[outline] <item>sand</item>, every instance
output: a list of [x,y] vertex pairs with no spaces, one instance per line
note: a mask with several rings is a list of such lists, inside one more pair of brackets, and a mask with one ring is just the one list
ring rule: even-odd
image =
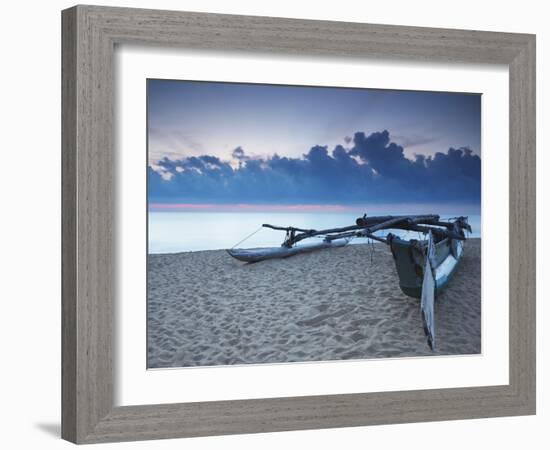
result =
[[354,245],[298,255],[289,258],[246,264],[233,259],[224,251],[207,251],[149,255],[148,292],[148,367],[153,368],[270,363],[442,355],[476,354],[481,352],[481,239],[471,239],[466,242],[464,256],[456,273],[448,286],[438,297],[435,305],[437,350],[433,351],[427,345],[421,322],[419,300],[405,296],[400,290],[394,263],[387,245]]

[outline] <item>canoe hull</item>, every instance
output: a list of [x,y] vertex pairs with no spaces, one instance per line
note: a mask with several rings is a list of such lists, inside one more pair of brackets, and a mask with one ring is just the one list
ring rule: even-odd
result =
[[248,249],[230,249],[226,251],[234,258],[241,261],[251,263],[257,262],[270,259],[285,258],[301,253],[305,253],[322,249],[341,247],[347,245],[350,240],[348,239],[339,239],[331,241],[325,241],[309,244],[297,245],[291,248],[283,247],[258,248]]
[[[390,245],[396,266],[401,290],[408,296],[420,298],[422,293],[422,287],[424,276],[425,259],[424,248],[425,243],[421,241],[407,241],[394,236],[391,240]],[[446,238],[435,244],[435,252],[433,268],[436,294],[443,290],[448,284],[455,272],[458,266],[463,253],[463,242],[459,240],[450,239]]]

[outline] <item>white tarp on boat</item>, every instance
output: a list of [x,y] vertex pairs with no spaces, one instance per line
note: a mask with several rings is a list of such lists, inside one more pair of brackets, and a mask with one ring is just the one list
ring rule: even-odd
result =
[[434,309],[435,291],[435,281],[432,269],[432,262],[435,258],[435,247],[431,231],[430,230],[428,238],[427,252],[425,260],[424,274],[421,298],[421,310],[424,327],[424,330],[427,336],[429,345],[432,350],[435,348],[435,313]]

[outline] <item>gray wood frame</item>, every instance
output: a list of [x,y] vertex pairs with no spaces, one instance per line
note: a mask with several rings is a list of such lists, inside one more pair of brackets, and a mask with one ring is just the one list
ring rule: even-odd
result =
[[[246,433],[534,414],[535,410],[535,39],[533,35],[320,21],[87,6],[76,6],[62,12],[62,205],[63,209],[62,226],[62,438],[78,443],[85,443]],[[120,43],[131,43],[274,54],[317,55],[335,58],[385,58],[427,61],[505,64],[509,69],[510,91],[510,341],[510,379],[508,385],[482,387],[247,400],[114,407],[112,362],[114,287],[113,243],[114,239],[113,46]]]

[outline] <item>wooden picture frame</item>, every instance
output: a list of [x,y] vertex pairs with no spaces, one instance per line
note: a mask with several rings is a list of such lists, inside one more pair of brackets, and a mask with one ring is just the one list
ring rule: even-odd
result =
[[[76,6],[62,12],[62,177],[62,274],[62,438],[77,443],[87,443],[278,431],[535,414],[535,35],[259,17],[88,6]],[[509,68],[510,217],[509,342],[509,385],[495,386],[242,400],[114,407],[113,399],[114,225],[113,53],[116,45],[128,43],[197,49],[325,56],[333,58],[385,58],[423,61],[504,64]]]

